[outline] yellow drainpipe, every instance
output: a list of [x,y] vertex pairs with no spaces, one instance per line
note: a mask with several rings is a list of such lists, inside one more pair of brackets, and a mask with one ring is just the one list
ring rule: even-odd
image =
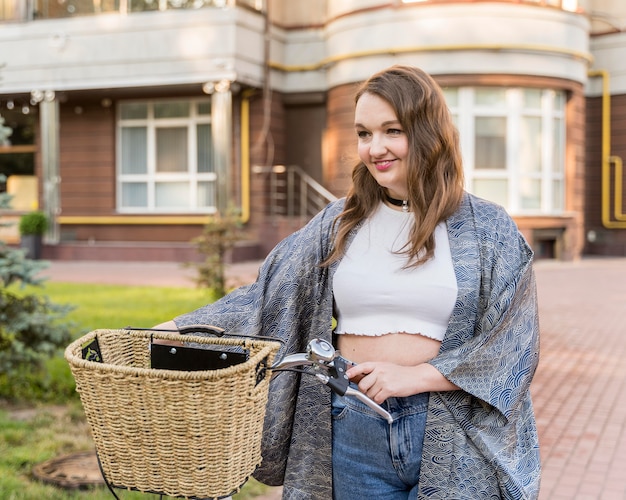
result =
[[448,45],[418,46],[395,47],[347,53],[331,56],[312,63],[300,65],[286,65],[270,60],[269,65],[272,69],[285,72],[297,72],[316,71],[341,61],[374,56],[426,52],[440,52],[463,51],[507,51],[534,52],[559,54],[582,60],[588,63],[593,62],[590,53],[563,48],[557,48],[552,46],[533,44],[452,44]]
[[[610,156],[610,162],[614,163],[615,167],[615,178],[614,201],[614,217],[619,221],[626,222],[626,214],[623,213],[622,197],[623,173],[623,164],[621,157],[617,156]],[[626,228],[626,225],[621,225],[618,227]]]
[[252,89],[247,89],[242,94],[240,125],[241,129],[240,133],[241,153],[241,222],[244,223],[248,222],[250,217],[250,135],[249,131],[250,125],[250,98],[256,91]]
[[[590,77],[602,77],[602,141],[601,145],[602,155],[602,174],[601,178],[602,192],[601,198],[602,210],[602,223],[605,228],[610,229],[626,229],[626,215],[622,211],[622,186],[623,178],[622,159],[618,156],[611,155],[611,100],[609,80],[609,74],[607,70],[593,70],[588,72]],[[611,163],[615,164],[614,214],[611,214],[610,203],[611,193],[610,186]]]
[[74,225],[78,224],[85,225],[188,225],[204,225],[211,219],[212,215],[167,215],[153,216],[131,215],[109,215],[105,216],[61,216],[57,217],[57,221],[61,224],[68,225]]

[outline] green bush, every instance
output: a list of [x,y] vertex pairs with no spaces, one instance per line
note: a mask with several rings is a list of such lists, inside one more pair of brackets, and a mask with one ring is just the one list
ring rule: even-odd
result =
[[[26,375],[32,376],[42,370],[45,360],[54,356],[58,350],[69,342],[71,324],[63,322],[65,315],[71,310],[71,306],[62,306],[52,303],[45,294],[29,292],[25,290],[26,286],[39,287],[43,280],[37,275],[47,266],[46,262],[37,261],[27,258],[24,249],[13,249],[0,240],[0,387],[4,386],[11,395],[21,392],[21,383],[26,379]],[[19,229],[22,234],[41,234],[47,228],[47,218],[42,212],[34,212],[21,217]],[[0,208],[8,208],[10,204],[10,197],[1,197]]]
[[36,211],[23,215],[20,219],[18,228],[20,234],[24,236],[29,235],[43,235],[46,231],[48,227],[48,217],[42,212]]
[[70,307],[53,304],[46,296],[27,295],[20,296],[6,289],[0,289],[0,373],[7,373],[22,366],[27,366],[31,369],[40,367],[43,359],[53,356],[57,349],[67,344],[71,338],[69,324],[64,324],[59,321],[69,312]]

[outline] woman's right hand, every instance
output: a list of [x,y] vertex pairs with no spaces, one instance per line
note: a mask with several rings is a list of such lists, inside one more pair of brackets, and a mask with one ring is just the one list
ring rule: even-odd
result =
[[[179,330],[173,320],[171,320],[152,327],[156,330],[171,330],[175,331]],[[182,346],[183,344],[182,342],[156,338],[152,341],[156,344],[178,346]]]

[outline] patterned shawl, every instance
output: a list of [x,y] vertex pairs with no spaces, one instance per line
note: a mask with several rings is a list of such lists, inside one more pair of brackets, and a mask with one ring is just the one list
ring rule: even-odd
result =
[[[421,469],[419,498],[440,499],[534,499],[538,496],[540,469],[538,442],[529,389],[538,361],[539,337],[536,296],[531,251],[512,220],[501,207],[467,194],[460,207],[447,223],[453,262],[459,290],[456,304],[438,356],[429,362],[462,390],[449,392],[431,393]],[[343,199],[330,204],[307,225],[278,244],[264,261],[255,283],[238,289],[216,302],[174,319],[178,327],[196,324],[218,325],[228,331],[282,338],[285,342],[284,353],[302,352],[309,340],[317,337],[332,341],[331,323],[333,311],[332,277],[338,264],[323,269],[318,265],[328,254],[332,241],[333,221],[343,208]],[[283,499],[332,499],[330,391],[314,378],[281,372],[271,382],[262,446],[263,462],[254,475],[258,480],[271,485],[284,484]]]

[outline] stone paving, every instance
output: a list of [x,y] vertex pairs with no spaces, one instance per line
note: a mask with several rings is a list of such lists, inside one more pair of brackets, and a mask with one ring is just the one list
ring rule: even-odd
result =
[[573,263],[539,262],[535,265],[540,309],[541,347],[540,364],[531,388],[537,417],[543,467],[543,474],[540,500],[626,500],[626,259],[588,259]]
[[[540,500],[626,500],[626,258],[589,258],[574,262],[537,261],[535,265],[540,312],[541,344],[540,364],[531,388],[535,408],[540,439],[543,473]],[[193,271],[175,263],[64,262],[55,260],[42,274],[55,281],[164,286],[193,286]],[[259,261],[227,266],[227,275],[232,286],[248,283],[256,277]],[[265,498],[270,499],[279,498],[280,488],[271,491]]]

